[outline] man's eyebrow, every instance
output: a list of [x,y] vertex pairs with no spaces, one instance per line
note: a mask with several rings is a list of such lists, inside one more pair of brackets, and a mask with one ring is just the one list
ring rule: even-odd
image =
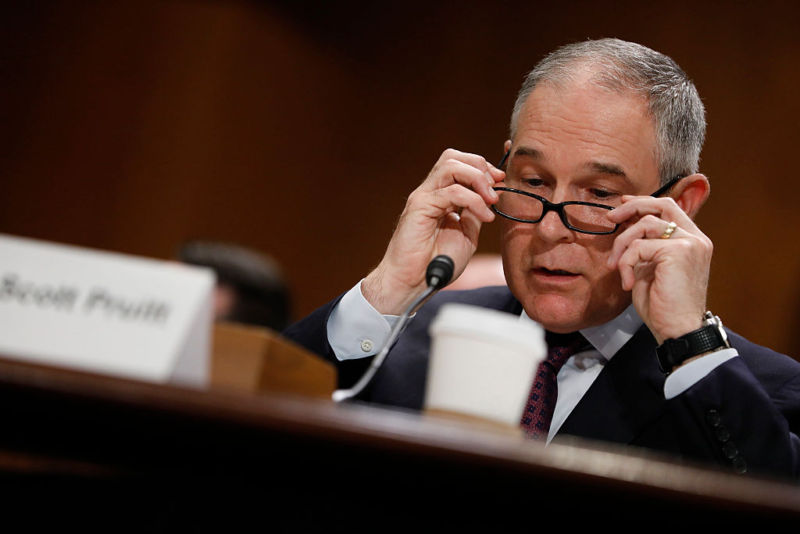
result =
[[[627,174],[621,166],[615,164],[596,161],[586,163],[585,167],[592,172],[598,174],[604,174],[622,177],[626,181],[631,181]],[[532,147],[520,146],[515,149],[512,157],[527,157],[538,160],[542,160],[546,158],[541,151]]]
[[521,146],[516,148],[513,154],[513,157],[521,156],[530,157],[534,159],[543,159],[543,155],[541,151],[530,147]]
[[598,162],[589,162],[586,166],[587,168],[596,173],[603,174],[607,174],[611,175],[620,176],[627,179],[628,177],[624,170],[620,166],[613,164]]

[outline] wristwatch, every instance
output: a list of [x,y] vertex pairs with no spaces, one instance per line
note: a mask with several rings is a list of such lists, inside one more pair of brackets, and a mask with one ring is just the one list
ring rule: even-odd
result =
[[706,311],[703,317],[704,326],[694,331],[674,339],[666,339],[656,350],[660,370],[667,375],[676,367],[691,357],[710,352],[730,347],[727,335],[719,317],[714,315],[711,311]]

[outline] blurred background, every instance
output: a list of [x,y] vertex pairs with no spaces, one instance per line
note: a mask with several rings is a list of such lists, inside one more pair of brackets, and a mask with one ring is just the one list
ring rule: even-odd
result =
[[[282,267],[291,292],[295,320],[354,284],[379,261],[404,202],[444,149],[451,147],[499,160],[515,94],[526,72],[546,53],[559,45],[587,38],[616,37],[639,42],[672,56],[693,78],[706,105],[709,127],[700,169],[711,178],[712,195],[698,222],[715,243],[709,307],[734,329],[757,342],[798,357],[800,312],[800,214],[795,152],[799,143],[800,2],[585,2],[461,2],[161,1],[7,1],[0,16],[0,232],[162,259],[173,258],[180,244],[193,238],[234,242],[272,256]],[[479,252],[499,252],[496,228],[486,226]]]

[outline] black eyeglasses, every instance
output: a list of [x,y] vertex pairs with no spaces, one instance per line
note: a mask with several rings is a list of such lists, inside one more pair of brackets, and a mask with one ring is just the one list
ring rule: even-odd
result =
[[[613,206],[596,203],[577,201],[569,201],[558,203],[553,203],[541,196],[528,192],[506,187],[493,187],[495,191],[502,192],[500,200],[490,208],[496,213],[508,219],[525,223],[539,223],[549,211],[555,211],[559,216],[561,221],[568,229],[583,233],[597,235],[605,235],[615,233],[619,225],[608,220],[606,216],[608,211],[613,210]],[[649,196],[659,197],[671,189],[684,175],[677,175]],[[510,153],[510,149],[503,157],[498,166],[502,170]]]

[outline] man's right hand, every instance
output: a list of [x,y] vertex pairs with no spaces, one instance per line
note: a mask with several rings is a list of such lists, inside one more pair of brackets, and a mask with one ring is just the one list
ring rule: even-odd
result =
[[364,296],[376,310],[385,315],[400,315],[413,300],[426,287],[425,272],[429,261],[438,254],[446,254],[454,260],[456,268],[454,278],[461,274],[477,247],[481,223],[493,221],[495,215],[488,206],[495,203],[498,197],[492,188],[505,178],[505,173],[489,163],[481,156],[450,149],[444,151],[424,182],[409,197],[382,261],[364,280],[361,287]]

